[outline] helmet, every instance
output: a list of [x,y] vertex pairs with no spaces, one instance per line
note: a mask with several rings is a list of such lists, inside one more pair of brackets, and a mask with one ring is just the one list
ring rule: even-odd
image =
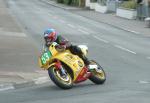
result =
[[48,29],[47,30],[46,29],[44,33],[44,37],[47,47],[49,45],[57,39],[57,35],[54,29]]

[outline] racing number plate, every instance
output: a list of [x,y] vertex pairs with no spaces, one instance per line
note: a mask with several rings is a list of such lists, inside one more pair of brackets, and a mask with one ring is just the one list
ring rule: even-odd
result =
[[52,55],[50,51],[46,51],[42,54],[41,59],[41,61],[43,65],[47,63],[48,60],[49,62],[49,60],[52,56]]

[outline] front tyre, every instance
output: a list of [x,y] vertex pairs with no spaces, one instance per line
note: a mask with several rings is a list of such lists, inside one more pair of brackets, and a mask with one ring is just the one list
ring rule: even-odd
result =
[[98,84],[103,84],[106,80],[106,76],[105,72],[101,66],[97,63],[95,61],[91,60],[90,63],[92,65],[97,65],[98,66],[97,70],[95,69],[94,68],[91,72],[92,74],[89,78],[93,83]]
[[68,89],[72,88],[73,84],[72,78],[71,77],[69,73],[68,74],[66,70],[65,73],[66,71],[66,75],[64,76],[62,76],[60,70],[58,70],[55,66],[51,66],[48,70],[48,73],[52,81],[59,87],[63,89]]

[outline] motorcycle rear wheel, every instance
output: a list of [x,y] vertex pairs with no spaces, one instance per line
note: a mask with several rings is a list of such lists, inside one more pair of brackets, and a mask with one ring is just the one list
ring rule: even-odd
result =
[[98,84],[103,84],[106,80],[106,75],[104,69],[97,63],[93,60],[92,61],[91,59],[90,64],[96,64],[98,67],[98,71],[95,70],[95,69],[91,71],[92,75],[89,77],[89,81],[90,79],[93,83]]
[[66,76],[64,77],[61,75],[60,70],[58,70],[55,66],[51,66],[48,70],[48,73],[52,81],[59,87],[63,89],[68,89],[72,88],[73,84],[73,81],[69,73],[68,74],[66,70]]

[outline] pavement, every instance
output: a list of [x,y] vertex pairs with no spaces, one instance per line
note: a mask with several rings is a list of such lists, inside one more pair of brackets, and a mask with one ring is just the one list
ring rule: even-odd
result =
[[61,8],[65,10],[67,10],[73,13],[75,13],[79,15],[93,20],[99,22],[110,25],[116,28],[121,29],[126,31],[131,32],[135,34],[141,34],[145,36],[150,36],[150,28],[148,28],[146,23],[145,21],[141,21],[137,19],[138,20],[131,20],[119,17],[114,14],[116,13],[107,13],[105,14],[97,12],[93,10],[90,10],[86,8],[81,8],[68,6],[63,4],[56,3],[55,0],[40,0],[47,3],[53,6]]
[[42,71],[38,66],[37,62],[38,52],[39,54],[38,50],[32,41],[28,36],[26,33],[24,33],[20,26],[18,22],[13,16],[9,10],[9,9],[5,3],[5,0],[0,0],[0,91],[8,90],[13,89],[29,86],[34,85],[41,84],[45,82],[49,81],[49,79],[46,71]]

